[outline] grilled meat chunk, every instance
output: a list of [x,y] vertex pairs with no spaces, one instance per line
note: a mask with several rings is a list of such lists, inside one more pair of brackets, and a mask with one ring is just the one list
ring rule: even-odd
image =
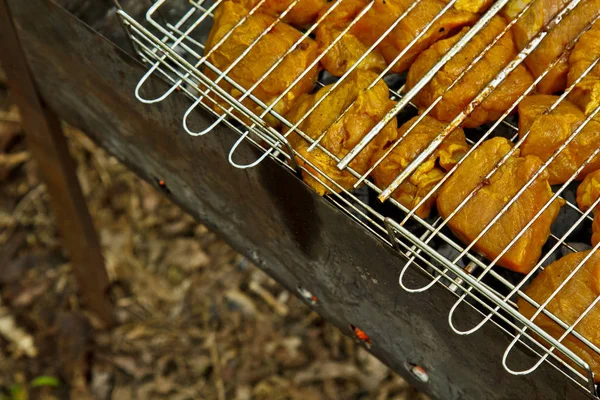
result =
[[[600,0],[583,0],[575,9],[568,13],[560,23],[552,29],[539,45],[528,57],[524,62],[536,78],[541,76],[554,60],[558,59],[561,54],[566,48],[593,20],[600,12]],[[525,13],[513,26],[515,41],[519,50],[523,49],[529,42],[569,1],[561,0],[533,0],[534,4]],[[569,68],[567,59],[563,59],[555,65],[537,85],[538,92],[545,94],[551,94],[562,91],[567,87],[567,76]],[[504,11],[506,15],[512,19],[532,0],[511,0]]]
[[593,233],[592,238],[592,245],[597,245],[600,241],[600,213],[596,213],[592,224],[592,231]]
[[[577,191],[577,204],[582,211],[587,211],[597,200],[600,196],[600,170],[588,174],[579,187]],[[592,239],[592,244],[595,245],[600,241],[600,206],[597,206],[594,210],[594,221],[592,225],[592,230],[593,234]]]
[[[278,22],[269,33],[261,38],[243,58],[242,54],[276,19],[272,16],[258,12],[250,16],[217,48],[216,44],[249,12],[244,6],[227,1],[215,9],[214,24],[206,43],[205,54],[210,53],[207,60],[222,72],[235,63],[234,67],[226,75],[244,88],[249,89],[261,79],[265,73],[303,36],[300,32],[283,22]],[[317,45],[312,39],[305,39],[264,79],[251,93],[266,104],[271,105],[281,95],[286,92],[285,96],[272,108],[282,116],[289,110],[300,95],[312,91],[320,68],[316,65],[303,74],[317,57]],[[235,98],[240,98],[243,94],[222,78],[218,85]],[[265,110],[247,96],[242,103],[258,116]],[[280,122],[269,114],[265,118],[273,127],[280,127]],[[203,71],[213,81],[218,75],[207,67]],[[213,94],[213,98],[225,109],[230,108],[226,103]],[[208,102],[217,113],[223,113],[222,109],[212,102]],[[301,79],[292,87],[292,82],[302,75]]]
[[[447,89],[482,51],[489,44],[506,28],[506,22],[502,17],[496,16],[455,56],[451,59],[415,97],[414,101],[419,108],[428,108],[438,97],[443,95],[442,99],[432,110],[430,115],[441,121],[450,122],[476,97],[517,54],[511,32],[507,31],[490,49],[460,80],[449,92]],[[484,123],[499,119],[532,83],[534,79],[524,66],[518,66],[472,113],[462,124],[466,127],[476,127]],[[421,79],[460,39],[466,32],[466,28],[459,35],[437,42],[419,56],[409,70],[406,83],[407,91],[415,86]]]
[[[497,137],[484,142],[467,157],[440,189],[437,201],[437,207],[440,214],[457,237],[467,244],[472,243],[483,230],[497,215],[524,185],[531,180],[542,164],[541,160],[534,156],[520,157],[517,149],[489,180],[483,181],[485,177],[512,148],[511,142],[501,137]],[[499,256],[552,197],[552,191],[547,181],[548,174],[544,172],[534,181],[474,245],[475,250],[491,260]],[[559,201],[554,201],[541,215],[519,238],[499,260],[497,265],[522,273],[527,273],[534,267],[540,256],[542,247],[549,237],[550,227],[563,204]],[[476,192],[454,216],[448,220],[449,215],[456,210],[472,191]]]
[[[585,116],[575,105],[564,99],[550,114],[542,115],[559,97],[548,95],[535,95],[526,97],[519,105],[519,136],[522,137],[530,131],[521,148],[522,155],[535,155],[546,161],[551,158],[553,154],[574,132],[585,120]],[[565,183],[594,151],[600,146],[600,123],[592,120],[581,130],[570,144],[558,154],[552,163],[547,167],[550,185]],[[600,168],[600,157],[595,157],[584,169],[577,179],[581,180],[589,173]]]
[[[479,13],[484,12],[493,4],[495,0],[457,0],[455,4],[454,3],[454,8],[461,11],[466,11],[474,13]],[[448,4],[449,0],[442,0]]]
[[[393,101],[389,99],[387,85],[381,80],[373,88],[365,91],[377,77],[376,72],[357,70],[351,74],[320,103],[299,126],[300,130],[313,139],[317,139],[325,132],[320,144],[338,158],[345,156],[383,117],[393,106]],[[317,147],[308,153],[309,142],[295,132],[291,132],[288,139],[296,151],[310,163],[298,158],[298,163],[338,192],[342,191],[328,181],[323,175],[330,177],[344,189],[351,189],[357,180],[350,172],[339,170],[334,159]],[[349,166],[362,175],[368,170],[372,156],[377,149],[386,145],[398,137],[395,118],[366,148],[362,150]],[[290,123],[295,124],[328,92],[332,85],[321,88],[316,94],[302,96],[294,107],[286,116]],[[309,174],[303,171],[303,178],[311,187],[321,195],[331,192]],[[351,103],[352,105],[342,117],[342,114]]]
[[[569,71],[567,79],[568,86],[572,85],[600,56],[600,22],[596,22],[587,32],[583,34],[573,49],[569,58]],[[585,76],[581,80],[573,89],[570,93],[568,99],[579,107],[587,115],[591,114],[600,104],[600,62]]]
[[[445,172],[451,168],[465,155],[469,148],[463,131],[458,127],[440,146],[412,175],[395,190],[392,197],[412,211],[431,191],[437,183],[443,179]],[[382,189],[388,186],[431,142],[446,126],[432,117],[426,116],[406,135],[407,130],[417,121],[418,117],[414,117],[399,128],[398,137],[401,141],[383,161],[373,170],[372,175],[377,185]],[[420,218],[427,218],[436,200],[436,194],[432,194],[422,206],[415,212]],[[389,147],[387,146],[379,149],[373,158],[373,163],[383,157]]]
[[[375,44],[380,37],[385,37],[360,65],[360,68],[381,72],[387,64],[391,64],[400,53],[406,49],[422,30],[445,6],[449,0],[421,0],[394,28],[389,34],[383,35],[409,8],[414,2],[410,0],[375,0],[366,13],[358,19],[348,33],[323,57],[322,62],[325,69],[335,76],[340,76],[356,63],[371,45]],[[419,53],[436,41],[449,35],[457,29],[474,23],[478,17],[476,13],[457,9],[458,5],[446,12],[419,38],[393,66],[390,71],[398,74],[407,69]],[[332,3],[331,7],[336,7],[316,31],[316,39],[322,51],[350,24],[365,7],[369,7],[370,0],[344,0],[339,4]],[[480,8],[486,6],[485,2],[478,1],[479,5],[460,0],[461,8]]]
[[[325,0],[298,0],[282,19],[293,26],[303,27],[309,25],[317,20],[319,13],[328,6],[329,1]],[[265,0],[257,11],[271,15],[278,16],[290,7],[295,0]],[[260,0],[232,0],[232,1],[243,5],[250,10],[260,3]]]
[[[335,7],[316,29],[315,34],[320,53],[324,54],[320,62],[328,72],[335,76],[341,76],[351,68],[367,51],[369,47],[356,35],[352,28],[345,34],[328,50],[327,49],[358,16],[363,9],[368,5],[369,1],[365,0],[343,0],[339,3],[332,2],[330,7]],[[379,72],[383,71],[386,66],[384,57],[378,50],[374,50],[365,56],[357,68]]]
[[[436,20],[430,28],[409,48],[410,43],[415,39],[428,23],[438,15],[450,0],[422,0],[404,17],[388,35],[384,35],[386,31],[411,5],[414,1],[402,0],[376,0],[371,8],[363,18],[357,22],[354,31],[359,38],[369,46],[375,43],[382,36],[386,37],[377,47],[383,55],[388,65],[394,63],[391,72],[400,73],[406,70],[420,53],[438,40],[445,38],[465,26],[471,25],[477,21],[477,13],[457,10],[454,6]],[[406,53],[395,64],[394,61],[399,54],[407,49]]]
[[[600,294],[600,253],[594,253],[554,297],[545,308],[568,325],[572,325],[596,299]],[[548,266],[534,280],[524,292],[539,304],[544,303],[559,287],[572,272],[583,262],[590,252],[588,251],[569,254]],[[574,336],[570,334],[563,339],[562,343],[589,364],[595,375],[596,382],[600,382],[600,355]],[[575,327],[576,331],[596,346],[600,346],[600,305],[595,305]],[[533,321],[553,337],[559,339],[566,331],[542,312]],[[520,312],[527,318],[532,318],[537,309],[520,297],[517,303]],[[559,352],[558,354],[568,362],[571,362]]]
[[[600,170],[595,171],[595,172],[588,174],[581,184],[579,186],[577,192],[577,203],[579,207],[582,211],[587,211],[600,196]],[[595,211],[600,211],[600,207],[598,207]]]

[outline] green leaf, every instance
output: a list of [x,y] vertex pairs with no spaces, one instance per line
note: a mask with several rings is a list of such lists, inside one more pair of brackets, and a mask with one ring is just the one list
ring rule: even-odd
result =
[[60,386],[60,382],[57,378],[50,376],[40,376],[33,379],[30,384],[31,387],[53,387],[55,388]]
[[12,400],[27,400],[28,398],[28,394],[25,388],[18,384],[13,384],[10,388],[11,396]]

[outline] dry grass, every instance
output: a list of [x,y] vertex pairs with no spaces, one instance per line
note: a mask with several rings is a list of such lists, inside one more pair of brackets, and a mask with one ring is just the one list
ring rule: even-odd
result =
[[[16,384],[32,398],[89,398],[122,400],[137,399],[304,399],[424,399],[353,340],[343,335],[205,228],[168,201],[76,130],[65,127],[78,168],[77,172],[102,241],[119,325],[109,333],[95,330],[80,305],[67,257],[62,252],[55,224],[51,216],[44,187],[39,181],[23,140],[17,110],[10,108],[6,93],[0,90],[0,260],[3,270],[0,279],[0,393],[7,397],[9,386]],[[29,381],[38,376],[58,377],[62,382],[59,388],[26,389]],[[8,328],[2,329],[2,321],[13,323]]]

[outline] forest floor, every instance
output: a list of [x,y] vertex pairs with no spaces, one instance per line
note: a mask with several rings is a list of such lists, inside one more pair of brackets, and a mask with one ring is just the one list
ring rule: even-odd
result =
[[0,82],[0,288],[0,400],[55,399],[145,400],[154,399],[278,400],[335,399],[415,400],[425,398],[356,343],[341,333],[209,231],[102,150],[75,128],[64,126],[77,166],[77,173],[101,239],[119,325],[110,331],[101,330],[81,306],[68,259],[61,248],[56,226],[50,211],[45,186],[40,182],[24,140],[19,114]]

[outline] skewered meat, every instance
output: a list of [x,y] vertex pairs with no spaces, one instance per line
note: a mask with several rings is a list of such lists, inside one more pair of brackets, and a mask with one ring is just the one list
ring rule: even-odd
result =
[[[431,157],[426,160],[392,195],[398,202],[411,210],[415,208],[423,198],[428,195],[437,183],[443,179],[446,170],[450,169],[465,155],[469,148],[463,131],[459,127],[447,138]],[[387,187],[427,146],[445,127],[446,125],[426,115],[411,131],[373,171],[372,175],[377,185],[381,188]],[[428,199],[416,212],[419,217],[427,218],[436,200],[436,194],[432,194]],[[419,117],[414,117],[399,128],[398,137],[402,138]],[[373,163],[383,157],[389,146],[385,146],[378,150],[373,158]]]
[[[567,82],[570,87],[600,56],[600,22],[596,22],[589,31],[583,34],[573,49],[569,59],[569,70]],[[600,62],[576,85],[570,93],[568,99],[579,107],[587,116],[600,105]]]
[[[316,21],[318,14],[330,3],[326,0],[266,0],[259,7],[257,11],[277,16],[282,13],[295,2],[293,6],[283,18],[284,21],[292,25],[300,27],[306,26]],[[232,0],[236,3],[239,3],[243,5],[249,10],[253,9],[262,0]]]
[[[461,79],[450,91],[446,92],[448,88],[468,66],[506,27],[506,22],[502,17],[498,16],[491,19],[488,25],[481,30],[456,56],[451,59],[415,97],[414,101],[419,108],[428,108],[439,96],[443,95],[442,100],[431,110],[430,115],[441,121],[451,122],[517,54],[511,32],[507,31],[490,49]],[[476,127],[487,122],[497,120],[526,91],[534,80],[525,67],[519,65],[472,113],[462,124],[466,127]],[[466,27],[461,33],[453,37],[437,42],[419,56],[409,70],[406,83],[407,90],[415,86],[421,79],[460,39],[466,32]]]
[[[600,294],[600,253],[595,253],[587,261],[563,287],[548,304],[546,309],[568,325],[572,325],[596,299]],[[524,292],[539,304],[543,303],[555,292],[568,276],[591,253],[588,251],[569,254],[548,266],[541,274],[537,276]],[[600,381],[600,355],[571,334],[563,339],[562,343],[587,363],[595,374],[596,382]],[[588,313],[575,327],[576,331],[596,346],[600,346],[600,305],[596,305]],[[533,321],[553,337],[559,339],[566,331],[542,312]],[[518,303],[519,310],[526,318],[532,318],[537,309],[520,297]],[[562,354],[557,353],[568,361]]]
[[[520,157],[517,149],[488,181],[483,179],[512,148],[511,142],[501,137],[496,137],[483,143],[467,157],[440,189],[437,201],[437,207],[440,214],[457,237],[466,243],[472,243],[475,239],[526,183],[532,179],[542,163],[538,157],[532,156]],[[547,180],[548,174],[544,171],[535,180],[475,244],[473,249],[491,260],[495,259],[517,236],[551,198],[553,194]],[[563,204],[559,201],[554,201],[499,260],[497,264],[517,272],[527,273],[534,267],[540,256],[542,247],[549,237],[550,227]],[[454,212],[462,201],[475,189],[475,195],[448,221],[449,215]]]
[[[355,20],[361,11],[369,2],[366,0],[343,0],[339,3],[332,2],[330,7],[335,7],[316,29],[315,34],[320,53],[324,53],[321,62],[324,68],[330,73],[335,76],[341,76],[361,58],[367,51],[369,47],[354,33],[352,29],[342,36],[340,40],[328,50],[327,49],[351,22]],[[374,50],[366,56],[357,68],[379,72],[383,71],[387,65],[382,55],[378,50]]]
[[[584,115],[575,105],[564,99],[550,114],[542,115],[559,97],[547,95],[535,95],[526,97],[519,105],[519,136],[523,137],[529,129],[531,131],[521,146],[522,155],[536,155],[546,162],[553,154],[573,133],[586,120]],[[555,160],[547,167],[550,185],[565,183],[594,151],[600,146],[600,123],[592,120],[583,128],[569,145],[559,153]],[[581,180],[589,173],[600,168],[600,157],[595,157],[584,169],[577,179]]]
[[[374,51],[361,63],[360,68],[373,70],[379,72],[385,68],[386,63],[391,64],[394,60],[417,36],[426,25],[441,11],[449,0],[421,0],[395,27],[388,35],[383,35],[412,4],[413,0],[375,0],[370,8],[322,60],[325,69],[338,77],[348,70],[381,36],[385,36]],[[399,73],[407,69],[419,53],[436,41],[449,35],[464,26],[474,24],[478,14],[459,10],[453,7],[438,19],[419,40],[418,39],[397,63],[391,68],[391,72]],[[316,38],[322,51],[355,19],[362,9],[369,5],[370,0],[343,0],[316,30]],[[480,8],[486,6],[485,2],[478,1],[474,4],[464,0],[460,2],[463,8]]]
[[[333,90],[299,126],[300,130],[313,139],[318,139],[325,130],[325,134],[320,143],[323,147],[339,158],[345,156],[383,117],[393,106],[393,101],[389,99],[387,85],[381,80],[373,88],[365,91],[378,76],[375,72],[359,70],[349,75],[340,85]],[[334,187],[315,167],[331,178],[344,189],[350,189],[357,180],[348,170],[340,171],[335,160],[318,147],[308,153],[309,142],[293,131],[288,139],[295,150],[315,166],[313,167],[299,158],[298,163],[303,166],[328,185]],[[372,156],[377,149],[386,145],[397,138],[396,120],[394,120],[348,165],[357,172],[363,175],[368,170]],[[332,85],[321,88],[315,95],[304,95],[287,115],[288,122],[295,124],[328,92]],[[303,179],[321,195],[331,192],[308,173],[303,172]],[[342,113],[354,102],[354,103],[342,117]]]
[[[558,58],[567,46],[571,42],[587,27],[600,12],[600,0],[583,0],[576,8],[566,15],[560,23],[552,29],[535,50],[526,58],[525,63],[535,77],[539,77],[549,66],[552,62]],[[559,0],[534,0],[534,4],[525,13],[522,18],[518,20],[512,28],[518,49],[522,50],[529,42],[558,12],[569,1]],[[568,62],[566,58],[555,65],[537,85],[538,93],[550,94],[562,91],[567,87]],[[512,19],[532,0],[511,0],[505,10],[505,14]]]
[[[224,71],[233,64],[260,34],[274,22],[275,18],[267,14],[257,13],[250,16],[218,47],[215,46],[248,12],[244,6],[227,1],[215,9],[214,24],[206,43],[205,54],[212,51],[207,60],[220,70]],[[251,93],[269,106],[283,93],[288,92],[272,109],[283,116],[301,94],[311,92],[318,75],[319,70],[316,64],[288,91],[292,84],[310,65],[317,58],[317,45],[312,39],[304,39]],[[263,36],[252,48],[227,74],[234,82],[249,90],[302,36],[301,32],[282,22],[278,22],[267,35]],[[240,98],[243,94],[223,79],[218,85],[235,98]],[[265,110],[248,97],[241,102],[258,116]],[[279,126],[280,122],[269,114],[265,118],[268,123],[275,127]],[[218,75],[206,67],[203,72],[214,81]],[[214,99],[226,109],[230,108],[227,104],[213,95]],[[218,113],[223,113],[221,108],[210,102],[211,107]]]
[[[582,211],[587,211],[597,200],[600,196],[600,170],[599,170],[592,173],[588,174],[577,190],[577,204]],[[592,238],[592,244],[595,245],[600,241],[600,206],[597,206],[594,210],[595,217],[592,226],[593,235]]]

